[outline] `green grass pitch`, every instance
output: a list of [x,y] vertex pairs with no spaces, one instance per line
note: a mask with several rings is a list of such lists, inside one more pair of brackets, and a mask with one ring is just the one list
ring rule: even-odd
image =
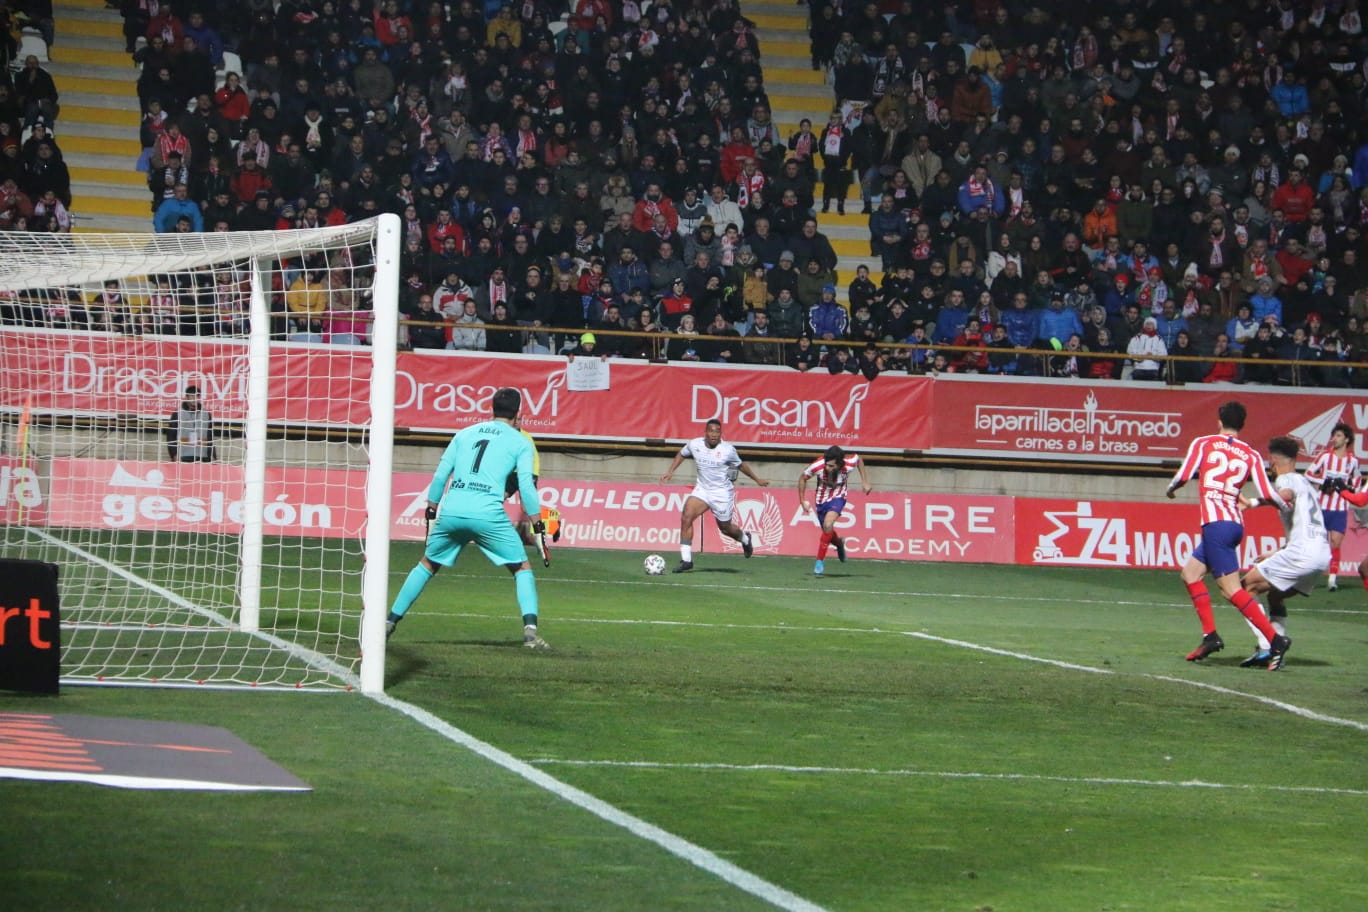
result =
[[[1363,836],[1368,830],[1368,594],[1356,585],[1291,602],[1289,667],[1279,674],[1237,668],[1254,643],[1237,611],[1221,602],[1216,615],[1228,649],[1199,666],[1182,660],[1201,634],[1176,573],[851,561],[813,578],[810,559],[700,555],[692,575],[645,577],[641,553],[560,550],[538,577],[548,654],[524,651],[509,575],[472,553],[434,580],[389,644],[387,691],[555,778],[709,852],[821,910],[1069,911],[1074,910],[1339,910],[1368,908]],[[0,695],[0,710],[86,713],[225,725],[314,786],[308,795],[127,792],[86,785],[0,780],[0,896],[12,910],[555,910],[565,912],[774,909],[765,899],[580,808],[357,693],[270,693],[70,687],[57,700]],[[417,558],[417,545],[394,546],[392,590]]]

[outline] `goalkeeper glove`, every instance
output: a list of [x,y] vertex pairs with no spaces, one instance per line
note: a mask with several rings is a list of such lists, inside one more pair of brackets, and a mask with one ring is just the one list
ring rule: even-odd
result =
[[437,508],[429,504],[425,509],[425,520],[429,522],[434,521],[437,516]]

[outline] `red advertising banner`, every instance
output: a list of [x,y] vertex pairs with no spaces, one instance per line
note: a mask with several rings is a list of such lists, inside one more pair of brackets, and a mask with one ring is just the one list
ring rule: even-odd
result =
[[[1185,563],[1200,539],[1199,515],[1193,503],[1135,503],[1104,501],[1022,499],[1018,501],[1016,562],[1020,564],[1154,568],[1174,569]],[[1275,508],[1269,507],[1245,512],[1246,529],[1241,562],[1246,567],[1257,555],[1279,547],[1284,535]]]
[[1368,402],[1342,391],[1285,391],[1254,387],[1207,386],[1169,387],[1157,384],[1092,383],[1078,380],[1046,380],[1003,382],[1003,377],[937,377],[933,394],[932,450],[981,453],[1001,457],[1042,457],[1088,461],[1142,461],[1181,460],[1191,438],[1217,431],[1217,408],[1233,398],[1245,403],[1250,418],[1241,436],[1262,449],[1271,436],[1290,435],[1299,439],[1307,456],[1314,456],[1327,446],[1335,422],[1345,421],[1358,430],[1356,445],[1360,458],[1368,459]]
[[[657,364],[626,360],[611,361],[611,390],[594,392],[569,391],[563,358],[408,351],[400,354],[396,379],[396,422],[401,428],[448,433],[488,417],[492,393],[501,386],[516,386],[523,394],[524,427],[542,437],[617,440],[689,439],[712,417],[723,421],[728,439],[737,444],[810,449],[836,443],[869,451],[915,450],[996,457],[1139,462],[1179,460],[1190,438],[1215,430],[1217,406],[1234,397],[1246,403],[1250,419],[1242,436],[1259,446],[1278,433],[1298,437],[1308,457],[1324,449],[1336,421],[1346,421],[1358,431],[1357,453],[1368,460],[1368,402],[1336,391],[1194,385],[1188,387],[957,375],[933,378],[888,374],[876,378],[718,365]],[[0,335],[0,358],[10,389],[25,390],[36,413],[130,415],[160,419],[175,408],[187,385],[199,385],[208,409],[220,420],[240,420],[246,412],[247,350],[241,342],[147,338],[12,329]],[[272,347],[269,413],[274,422],[362,427],[368,419],[369,351],[359,347],[281,344]],[[0,403],[16,412],[21,403]]]
[[[854,497],[838,525],[853,558],[1036,565],[1176,569],[1187,559],[1198,540],[1198,513],[1194,504],[1015,498],[1009,496],[877,493]],[[241,528],[241,469],[235,466],[57,458],[23,470],[0,459],[0,516],[6,524],[99,529],[231,533]],[[689,486],[541,479],[543,503],[561,510],[565,521],[561,547],[672,553],[679,543],[678,517]],[[318,469],[267,469],[265,531],[270,534],[359,538],[365,528],[364,475],[358,471]],[[819,535],[814,515],[802,513],[792,486],[762,488],[738,486],[735,519],[752,536],[758,555],[813,556]],[[398,473],[393,477],[392,540],[422,541],[429,473]],[[1274,508],[1248,510],[1243,564],[1282,543],[1282,530]],[[740,545],[719,534],[710,515],[695,530],[694,545],[706,552],[739,553]],[[1352,572],[1368,551],[1368,532],[1353,520],[1344,544],[1342,572]],[[42,482],[49,469],[49,496],[43,497]]]
[[522,427],[537,436],[638,440],[649,439],[680,440],[700,436],[703,423],[715,417],[723,422],[727,439],[739,446],[750,444],[810,449],[834,444],[891,450],[918,449],[929,444],[930,388],[918,378],[892,375],[869,382],[858,376],[707,365],[658,364],[618,359],[611,363],[611,390],[577,393],[566,388],[565,360],[559,358],[425,355],[411,353],[400,358],[396,395],[396,422],[402,427],[447,430],[487,419],[491,394],[500,386],[516,386],[523,395]]
[[[55,527],[144,530],[174,532],[235,533],[241,529],[243,480],[241,467],[232,465],[54,458],[50,464],[48,524]],[[266,469],[263,516],[266,535],[304,535],[326,537],[360,537],[366,520],[364,472],[339,469]]]
[[[853,497],[838,525],[852,556],[886,559],[988,562],[1009,561],[1013,545],[1012,497],[877,493]],[[564,540],[573,546],[627,550],[673,550],[679,542],[679,514],[689,487],[598,482],[543,481],[539,484],[545,503],[561,510],[564,520]],[[743,530],[751,533],[756,553],[795,556],[815,555],[819,531],[814,514],[802,514],[794,488],[788,486],[764,488],[738,485],[734,518]],[[696,526],[694,543],[707,551],[739,554],[740,544],[720,534],[710,513]]]
[[13,457],[0,456],[0,524],[13,525],[42,525],[46,523],[46,510],[41,483],[42,462],[36,459],[22,461]]

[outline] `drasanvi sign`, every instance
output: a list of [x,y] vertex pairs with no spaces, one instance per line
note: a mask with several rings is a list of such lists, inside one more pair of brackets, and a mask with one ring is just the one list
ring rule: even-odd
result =
[[[932,378],[891,373],[868,380],[858,376],[722,365],[660,364],[624,359],[612,361],[612,390],[579,393],[568,389],[565,358],[459,352],[402,352],[397,359],[395,419],[399,428],[447,434],[487,418],[494,391],[509,385],[523,394],[523,426],[537,436],[618,441],[685,440],[697,436],[711,417],[723,421],[725,437],[742,449],[756,445],[814,451],[831,444],[872,452],[918,451],[1097,463],[1178,461],[1191,438],[1214,431],[1218,405],[1234,397],[1246,403],[1250,418],[1243,437],[1261,448],[1271,436],[1290,433],[1301,440],[1308,458],[1323,450],[1335,421],[1346,420],[1357,432],[1356,451],[1368,458],[1368,403],[1324,390],[1301,391],[1215,384],[1184,387],[955,375]],[[0,403],[0,411],[18,412],[27,400],[36,414],[125,415],[164,420],[189,384],[198,385],[216,420],[240,421],[246,410],[246,359],[242,342],[9,329],[0,336],[0,355],[9,389],[25,392]],[[279,343],[269,353],[269,418],[282,424],[364,427],[368,420],[370,355],[364,347]]]

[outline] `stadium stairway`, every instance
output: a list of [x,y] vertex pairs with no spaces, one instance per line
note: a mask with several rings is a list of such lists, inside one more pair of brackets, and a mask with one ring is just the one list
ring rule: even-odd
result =
[[141,150],[138,135],[140,115],[135,87],[139,72],[124,49],[121,17],[102,0],[58,0],[54,5],[56,43],[49,51],[50,62],[45,65],[58,87],[61,107],[55,134],[71,173],[73,201],[73,231],[151,232],[150,198],[144,175],[135,169]]
[[[796,130],[804,116],[812,121],[814,132],[820,135],[834,104],[833,90],[825,83],[825,72],[812,69],[808,28],[808,6],[804,3],[744,1],[741,5],[742,13],[753,22],[760,42],[765,85],[776,122],[785,143]],[[829,238],[837,255],[841,298],[858,265],[869,265],[873,281],[878,284],[882,277],[879,259],[869,255],[868,216],[862,215],[858,184],[853,181],[847,193],[847,214],[819,212],[823,189],[819,180],[817,188],[819,230]]]

